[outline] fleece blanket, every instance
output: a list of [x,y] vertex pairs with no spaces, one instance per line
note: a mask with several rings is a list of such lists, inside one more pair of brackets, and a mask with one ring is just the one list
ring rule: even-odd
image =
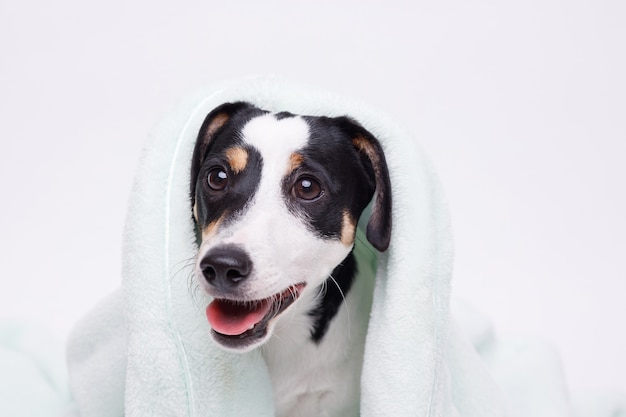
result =
[[[265,76],[217,84],[190,97],[156,128],[145,148],[137,173],[129,205],[124,241],[122,287],[100,303],[76,327],[68,343],[67,358],[72,399],[49,407],[49,415],[92,417],[147,416],[274,416],[272,390],[265,362],[257,351],[241,354],[224,352],[212,342],[204,310],[210,299],[193,285],[192,270],[197,243],[189,207],[188,187],[191,157],[195,139],[203,119],[212,109],[225,102],[244,100],[271,111],[288,111],[299,114],[353,117],[381,141],[387,158],[393,190],[393,232],[389,250],[380,255],[360,239],[356,251],[362,279],[370,280],[373,292],[363,365],[360,406],[352,416],[376,417],[421,416],[467,417],[536,416],[574,417],[556,354],[541,344],[529,341],[504,341],[495,336],[487,320],[467,307],[457,309],[460,320],[451,318],[450,295],[453,248],[448,215],[441,189],[430,163],[411,134],[379,112],[349,100]],[[595,417],[626,415],[625,409],[614,405]]]

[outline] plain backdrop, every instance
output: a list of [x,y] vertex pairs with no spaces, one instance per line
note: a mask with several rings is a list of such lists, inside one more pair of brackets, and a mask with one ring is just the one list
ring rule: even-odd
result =
[[151,1],[0,1],[0,285],[0,318],[40,323],[64,340],[73,323],[102,297],[119,286],[121,241],[125,210],[137,157],[152,126],[185,95],[206,83],[253,74],[275,74],[325,90],[353,97],[378,108],[410,128],[434,161],[448,197],[456,241],[454,293],[492,317],[499,334],[535,334],[552,342],[560,352],[572,392],[626,387],[626,219],[626,2],[595,0],[357,2]]

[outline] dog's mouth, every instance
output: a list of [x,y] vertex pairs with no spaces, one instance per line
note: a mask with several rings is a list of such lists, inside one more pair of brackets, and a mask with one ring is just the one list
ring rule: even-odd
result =
[[255,341],[264,337],[267,333],[269,322],[278,316],[297,300],[306,284],[300,283],[289,287],[282,292],[261,300],[243,301],[224,299],[214,299],[206,309],[206,315],[215,337],[223,346],[234,348],[239,348],[248,346]]

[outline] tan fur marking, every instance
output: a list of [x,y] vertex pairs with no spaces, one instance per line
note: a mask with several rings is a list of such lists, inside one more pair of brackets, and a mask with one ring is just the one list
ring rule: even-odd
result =
[[226,156],[229,164],[233,172],[237,174],[245,169],[248,159],[248,152],[244,148],[238,147],[231,147],[226,152]]
[[202,240],[203,242],[208,240],[212,238],[215,234],[219,225],[222,222],[223,216],[210,223],[207,227],[202,230]]
[[361,152],[365,153],[372,163],[376,169],[377,165],[379,164],[379,160],[378,155],[376,151],[372,145],[368,140],[361,136],[357,136],[352,140],[354,146]]
[[214,135],[216,131],[220,128],[228,121],[229,117],[226,113],[222,113],[215,116],[210,124],[207,129],[206,132],[205,136],[210,138]]
[[354,243],[356,230],[356,226],[354,221],[348,211],[344,210],[343,214],[343,218],[341,234],[341,242],[346,246],[350,246]]
[[381,193],[382,188],[380,186],[379,182],[378,182],[382,175],[381,168],[381,161],[379,155],[373,145],[367,139],[362,136],[357,136],[352,139],[353,144],[360,152],[364,153],[371,162],[375,173],[377,183],[376,181],[377,192]]
[[287,172],[287,176],[288,175],[300,166],[302,165],[304,158],[301,154],[295,152],[293,153],[292,153],[289,160],[289,164]]

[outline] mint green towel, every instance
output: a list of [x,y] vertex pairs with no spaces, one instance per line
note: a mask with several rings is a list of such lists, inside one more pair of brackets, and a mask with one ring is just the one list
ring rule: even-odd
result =
[[[362,376],[360,410],[355,409],[352,416],[377,417],[431,417],[574,416],[556,354],[541,344],[526,340],[503,340],[492,333],[488,320],[468,309],[460,309],[457,320],[449,313],[453,250],[448,214],[442,192],[431,165],[411,134],[377,111],[354,102],[270,77],[245,79],[212,86],[192,96],[158,126],[147,143],[138,168],[129,206],[124,239],[122,287],[103,301],[76,326],[69,341],[67,355],[73,407],[67,409],[61,391],[59,408],[48,407],[51,415],[91,417],[200,416],[270,417],[274,414],[270,381],[264,360],[258,352],[238,354],[224,352],[212,342],[204,311],[209,297],[198,292],[194,300],[189,289],[196,244],[188,198],[190,162],[195,138],[205,115],[224,102],[245,100],[268,110],[327,116],[349,115],[359,121],[381,141],[387,157],[393,189],[393,234],[389,250],[382,255],[358,245],[357,256],[362,272],[358,279],[369,279],[373,288],[371,320],[368,325]],[[595,417],[626,415],[616,402]]]

